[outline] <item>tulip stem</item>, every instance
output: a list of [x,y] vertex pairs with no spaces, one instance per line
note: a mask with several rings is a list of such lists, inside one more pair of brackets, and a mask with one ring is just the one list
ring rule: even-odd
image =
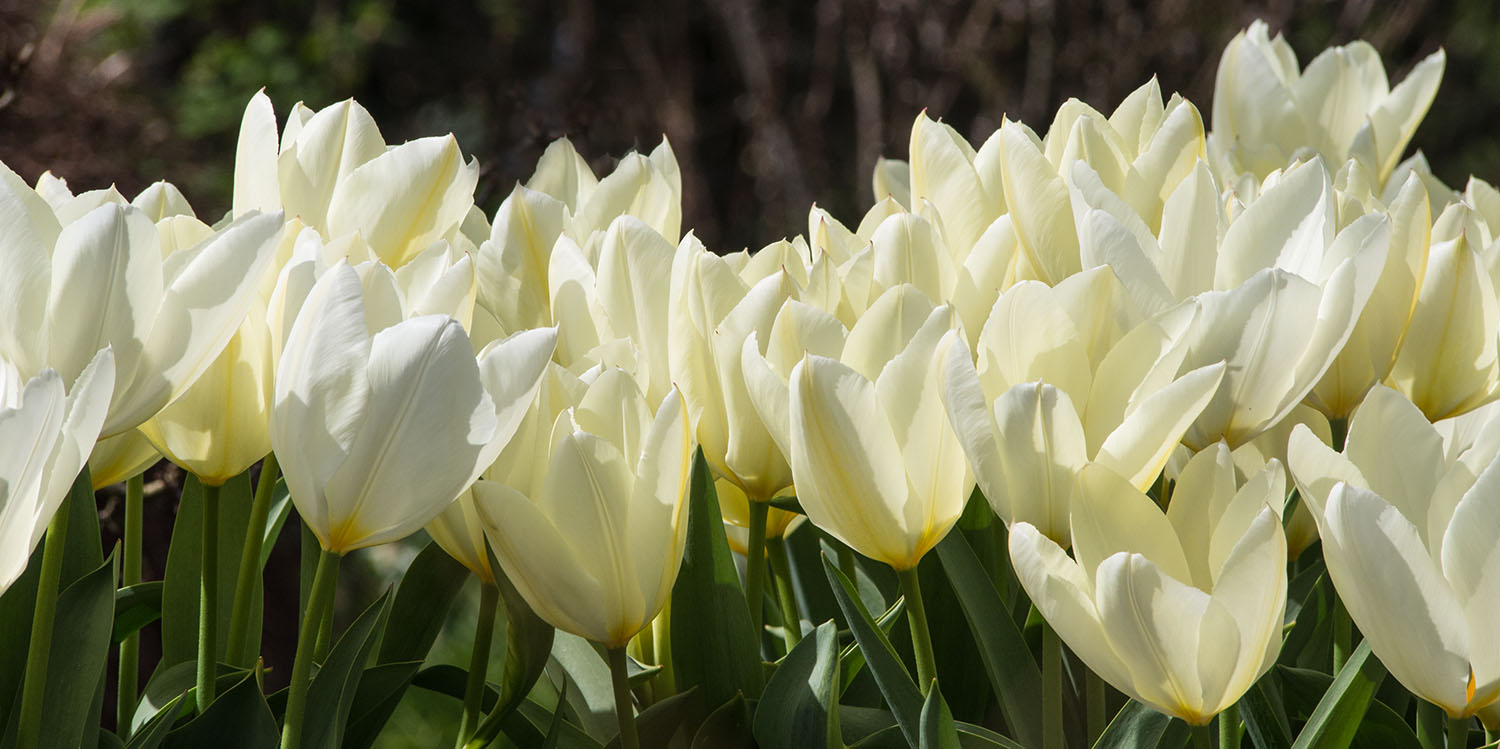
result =
[[280,749],[295,749],[301,745],[303,724],[313,662],[314,641],[324,619],[324,611],[331,608],[340,558],[337,553],[325,550],[320,553],[308,604],[299,631],[290,682]]
[[250,668],[259,652],[259,642],[250,643],[250,623],[254,598],[258,594],[261,575],[260,559],[262,554],[274,487],[279,476],[279,465],[273,452],[267,455],[263,461],[251,507],[237,576],[227,644],[227,658],[230,664],[240,668]]
[[83,482],[91,489],[86,468],[75,483],[69,495],[53,516],[46,532],[26,664],[20,718],[16,746],[25,747],[39,746],[50,649],[68,530],[70,507],[79,489],[78,482]]
[[467,678],[461,721],[458,733],[457,747],[463,747],[473,735],[481,718],[495,622],[499,598],[499,591],[495,584],[481,582],[481,591],[476,630]]
[[1106,727],[1108,722],[1106,693],[1105,684],[1101,677],[1090,669],[1084,668],[1085,690],[1087,741],[1087,746],[1093,746]]
[[749,527],[749,535],[747,547],[746,581],[745,593],[758,649],[761,638],[763,619],[764,582],[766,562],[766,529],[769,506],[767,502],[752,501],[748,503]]
[[639,741],[632,695],[629,687],[625,646],[608,648],[608,658],[615,701],[615,707],[620,731],[619,736],[621,749],[639,749]]
[[1042,670],[1043,746],[1047,749],[1065,749],[1066,740],[1063,716],[1063,686],[1062,647],[1060,639],[1051,625],[1043,620],[1042,627]]
[[907,613],[915,658],[918,684],[924,696],[928,693],[936,676],[934,652],[921,592],[920,582],[917,568],[913,567],[897,572],[905,600],[905,607]]
[[1212,730],[1209,724],[1191,726],[1192,744],[1195,749],[1213,749],[1213,741]]
[[1232,704],[1219,713],[1217,718],[1219,741],[1219,749],[1237,749],[1241,743],[1239,729],[1239,720],[1237,704]]
[[199,634],[196,675],[196,704],[199,714],[204,713],[214,698],[216,672],[218,604],[218,508],[221,486],[202,484],[202,539],[200,575]]
[[1466,749],[1468,745],[1468,738],[1471,721],[1470,717],[1451,717],[1447,718],[1447,749]]
[[788,653],[801,641],[801,632],[800,613],[791,576],[788,554],[785,542],[782,538],[772,538],[767,541],[769,560],[778,594],[786,649]]
[[[144,483],[143,473],[126,480],[123,532],[123,550],[122,587],[128,587],[142,582],[142,566]],[[130,634],[120,644],[118,666],[116,727],[118,735],[128,739],[138,698],[139,682],[139,631]]]

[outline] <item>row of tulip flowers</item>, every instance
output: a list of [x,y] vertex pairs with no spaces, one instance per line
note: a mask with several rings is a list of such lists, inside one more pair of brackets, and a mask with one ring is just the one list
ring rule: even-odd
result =
[[[14,746],[189,745],[234,727],[247,746],[369,746],[410,685],[452,695],[457,745],[680,745],[1147,746],[1194,741],[1225,746],[1467,745],[1475,719],[1500,727],[1500,657],[1491,628],[1499,608],[1500,468],[1497,270],[1500,193],[1477,177],[1458,193],[1404,151],[1439,87],[1441,51],[1391,88],[1377,54],[1363,42],[1327,50],[1305,67],[1260,22],[1234,39],[1221,57],[1209,133],[1195,105],[1148,82],[1107,115],[1070,99],[1044,132],[1010,120],[976,149],[947,124],[917,116],[907,161],[881,160],[873,174],[877,202],[852,228],[813,206],[805,234],[750,252],[714,254],[681,227],[681,175],[666,142],[598,177],[566,140],[554,143],[490,218],[472,203],[479,168],[449,135],[388,146],[371,116],[354,101],[277,116],[263,92],[249,101],[239,136],[232,212],[210,225],[165,181],[128,200],[112,188],[78,193],[50,174],[32,186],[0,167],[0,477],[0,619],[30,624],[30,634],[5,647],[0,704]],[[261,565],[288,516],[304,527],[303,615],[289,688],[266,697],[259,649]],[[424,531],[433,539],[396,589],[339,632],[331,611],[342,556]],[[165,583],[140,580],[142,473],[164,456],[189,472]],[[483,591],[469,668],[421,665],[465,577]],[[126,482],[123,557],[101,558],[92,492]],[[163,660],[140,693],[140,627],[161,619]],[[98,729],[108,651],[118,642],[116,730]],[[504,610],[507,650],[498,683],[488,673],[497,610]]]

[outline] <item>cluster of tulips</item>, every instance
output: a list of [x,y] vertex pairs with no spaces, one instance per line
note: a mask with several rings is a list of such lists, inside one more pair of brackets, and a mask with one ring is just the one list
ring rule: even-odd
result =
[[[600,176],[562,139],[490,217],[472,203],[479,168],[449,135],[388,146],[371,116],[353,100],[277,116],[263,92],[250,99],[239,134],[231,213],[209,223],[165,181],[128,200],[112,188],[78,193],[49,173],[32,186],[0,166],[0,407],[0,620],[19,625],[0,655],[0,710],[13,746],[370,745],[411,686],[452,695],[458,746],[1035,746],[1213,745],[1306,746],[1463,746],[1500,717],[1500,360],[1500,191],[1476,177],[1459,193],[1404,151],[1437,91],[1445,60],[1438,51],[1391,87],[1377,53],[1363,42],[1326,50],[1302,69],[1288,45],[1257,22],[1223,51],[1208,131],[1198,107],[1148,81],[1107,114],[1070,99],[1044,131],[1009,120],[977,149],[945,123],[917,116],[906,161],[881,160],[873,176],[877,202],[855,225],[813,206],[805,233],[752,252],[714,253],[681,227],[682,178],[667,142]],[[289,688],[267,697],[260,660],[261,565],[287,518],[304,528],[303,610]],[[331,616],[341,557],[425,531],[432,538],[397,588],[344,627]],[[165,582],[141,581],[142,473],[164,456],[188,473]],[[482,589],[470,666],[422,665],[464,578]],[[93,490],[126,482],[122,558],[101,557]],[[141,626],[160,619],[163,659],[139,692]],[[114,731],[98,729],[105,682],[118,685]],[[505,620],[503,669],[489,678],[497,610]]]

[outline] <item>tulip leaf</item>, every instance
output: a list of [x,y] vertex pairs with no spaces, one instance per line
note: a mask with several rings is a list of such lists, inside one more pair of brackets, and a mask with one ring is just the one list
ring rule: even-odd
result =
[[919,728],[923,697],[885,634],[871,617],[860,600],[852,582],[839,571],[833,561],[825,557],[824,566],[832,588],[875,680],[907,742],[916,746],[920,740]]
[[266,527],[260,554],[259,565],[263,571],[268,562],[283,528],[291,513],[293,507],[289,491],[284,479],[278,479],[272,491],[271,506],[268,514]]
[[[556,709],[549,709],[531,700],[523,700],[512,713],[506,725],[507,735],[519,746],[538,746],[547,739],[544,731],[551,732],[554,724],[558,722],[557,714],[562,711],[567,697],[566,692],[560,696]],[[603,745],[588,735],[585,731],[563,718],[555,734],[557,748],[562,749],[602,749]],[[657,746],[645,742],[644,736],[642,746]]]
[[0,631],[7,635],[0,639],[0,708],[7,717],[5,722],[12,733],[18,726],[14,718],[19,705],[21,684],[25,670],[40,570],[43,542],[34,550],[23,572],[0,597]]
[[467,569],[445,552],[434,542],[430,542],[413,559],[397,585],[377,658],[377,663],[388,663],[424,660],[438,636],[452,605],[470,576]]
[[555,710],[546,736],[539,749],[556,749],[562,736],[562,728],[564,723],[562,706],[566,701],[568,685],[564,680],[559,698],[559,707]]
[[[642,747],[682,746],[688,743],[707,716],[707,711],[698,689],[694,688],[662,700],[640,712],[637,717],[637,726]],[[617,737],[608,746],[618,747],[619,743]]]
[[742,695],[736,695],[734,698],[712,711],[699,726],[691,744],[692,749],[755,749],[756,744],[751,734],[751,720],[746,702]]
[[671,629],[671,650],[677,688],[701,687],[702,698],[707,704],[722,705],[738,693],[758,698],[764,685],[758,634],[754,629],[734,561],[725,536],[721,513],[711,473],[700,449],[695,452],[689,490],[688,527],[683,559],[671,600],[671,615],[675,621],[690,622],[692,626],[676,626]]
[[[42,710],[40,745],[50,747],[92,746],[97,743],[98,717],[114,615],[114,554],[89,574],[78,578],[59,595],[48,656],[47,674]],[[69,502],[79,499],[76,493]]]
[[422,662],[418,660],[377,664],[365,669],[358,686],[350,713],[350,717],[342,746],[347,749],[372,746],[399,704],[413,678],[421,668]]
[[232,686],[222,692],[204,712],[169,733],[163,746],[169,749],[212,746],[216,749],[260,749],[276,746],[281,732],[253,673],[246,673]]
[[127,749],[157,749],[166,739],[173,727],[188,695],[184,692],[166,704],[148,720],[133,731],[129,741],[126,745]]
[[59,583],[59,590],[65,590],[80,578],[95,571],[104,561],[97,503],[86,464],[72,485],[60,512],[69,512],[69,517],[62,571]]
[[837,701],[838,697],[839,669],[836,624],[830,620],[819,626],[787,655],[767,683],[756,710],[754,724],[755,739],[766,749],[794,749],[839,746]]
[[958,734],[950,711],[941,694],[938,682],[934,680],[921,708],[919,745],[920,749],[959,749]]
[[[857,642],[851,642],[841,651],[839,659],[841,664],[840,683],[840,692],[841,696],[850,687],[854,680],[862,671],[865,661],[864,654]],[[898,598],[891,606],[876,619],[876,624],[888,638],[905,612],[905,598]]]
[[163,582],[159,581],[149,581],[117,589],[115,596],[115,616],[112,633],[112,639],[117,645],[130,635],[160,618],[161,614]]
[[605,657],[592,642],[566,632],[557,632],[553,640],[551,658],[547,671],[551,684],[560,684],[567,680],[572,687],[566,696],[566,702],[573,711],[577,724],[595,738],[603,740],[617,731],[618,724],[614,714],[614,695],[611,677]]
[[1354,650],[1323,696],[1293,745],[1294,749],[1329,746],[1348,746],[1353,739],[1379,685],[1386,675],[1386,669],[1372,653],[1367,639]]
[[1244,723],[1246,734],[1256,749],[1288,749],[1294,739],[1282,697],[1276,670],[1267,673],[1250,688],[1239,702],[1239,713]]
[[[203,490],[197,479],[190,475],[185,480],[172,531],[163,580],[161,617],[162,654],[158,669],[196,660],[199,630],[200,572],[202,565]],[[218,500],[217,573],[219,594],[217,603],[218,631],[225,634],[229,631],[238,572],[250,512],[251,492],[248,474],[240,474],[222,485]],[[249,642],[259,642],[262,597],[252,596]],[[217,638],[218,657],[223,658],[228,645],[226,636]]]
[[[508,722],[512,714],[523,701],[545,669],[554,646],[555,630],[533,612],[514,586],[492,559],[492,567],[505,609],[506,623],[506,654],[500,682],[501,690],[496,697],[496,703],[476,730],[475,738],[487,741],[494,738]],[[463,680],[459,680],[456,698],[463,699]]]
[[628,682],[632,688],[637,687],[649,682],[664,670],[664,666],[658,665],[648,666],[641,664],[632,657],[627,656],[627,664]]
[[768,504],[777,509],[801,515],[806,515],[805,511],[800,504],[796,496],[792,495],[782,495],[769,500]]
[[1182,747],[1186,742],[1191,731],[1186,723],[1164,714],[1142,703],[1132,700],[1119,711],[1092,747],[1096,749],[1144,749],[1158,747]]
[[334,646],[309,687],[302,745],[309,748],[342,746],[346,727],[364,674],[363,667],[380,637],[389,615],[393,597],[388,591],[368,608],[353,622]]
[[[176,698],[185,692],[189,698],[186,702],[177,704],[178,713],[171,716],[171,721],[192,716],[195,710],[196,680],[196,662],[186,662],[164,669],[157,670],[147,684],[133,718],[133,731],[142,730],[143,726],[176,702]],[[216,666],[215,693],[219,694],[241,681],[251,670],[233,667],[219,662]]]
[[1021,632],[1015,625],[989,576],[961,533],[950,533],[935,549],[966,617],[980,657],[999,702],[1002,713],[1015,736],[1025,745],[1042,745],[1041,728],[1037,719],[1042,714],[1041,693],[1041,673]]

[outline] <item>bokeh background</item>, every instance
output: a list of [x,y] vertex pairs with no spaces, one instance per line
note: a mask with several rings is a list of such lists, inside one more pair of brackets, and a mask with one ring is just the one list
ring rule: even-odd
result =
[[[246,99],[265,86],[281,116],[299,99],[316,108],[352,95],[374,114],[388,143],[450,131],[483,165],[476,200],[490,215],[515,182],[526,180],[546,143],[566,134],[601,174],[630,149],[650,150],[666,133],[678,157],[684,180],[684,225],[718,251],[752,248],[803,230],[813,201],[851,222],[871,203],[870,170],[879,155],[905,158],[912,119],[924,108],[979,144],[1009,115],[1044,130],[1058,104],[1075,96],[1105,111],[1150,77],[1193,100],[1208,120],[1215,69],[1222,49],[1237,31],[1258,17],[1285,34],[1304,64],[1326,46],[1365,38],[1382,54],[1393,82],[1440,45],[1448,51],[1447,71],[1435,103],[1415,139],[1440,177],[1460,188],[1469,173],[1500,178],[1500,4],[1487,0],[1224,0],[665,0],[636,4],[610,0],[87,0],[0,0],[0,159],[29,182],[49,168],[78,191],[115,184],[126,196],[163,177],[181,186],[201,216],[211,221],[228,209],[236,132]],[[297,534],[290,527],[279,541],[268,572],[265,652],[273,687],[290,669],[297,615]],[[340,590],[345,622],[400,570],[412,544],[355,554]],[[145,578],[162,574],[180,474],[165,463],[150,474]],[[414,690],[383,746],[435,746],[426,719],[453,706]],[[434,658],[463,662],[473,628],[472,603],[458,608]],[[119,534],[120,495],[105,492],[99,502],[107,543]],[[147,634],[144,669],[154,659]]]

